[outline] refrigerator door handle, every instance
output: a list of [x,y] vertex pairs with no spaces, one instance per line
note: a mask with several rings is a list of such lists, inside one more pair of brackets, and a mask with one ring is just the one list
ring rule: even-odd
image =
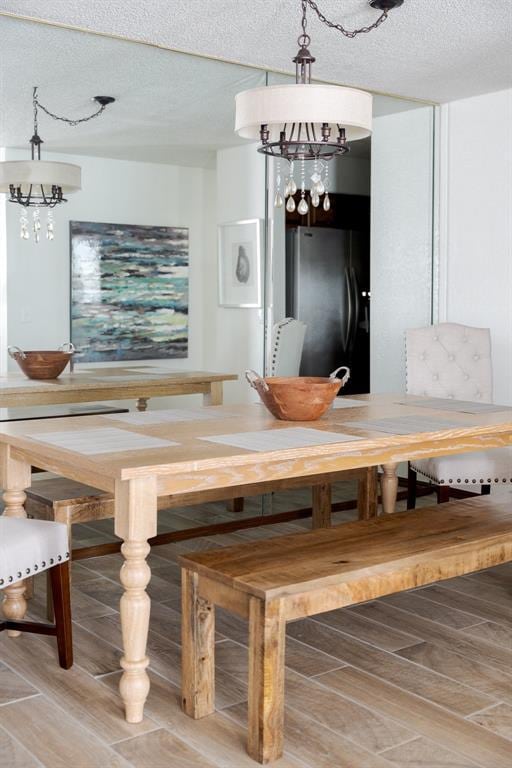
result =
[[352,294],[351,277],[348,266],[345,269],[345,289],[347,297],[347,315],[345,319],[345,326],[342,330],[343,336],[344,352],[348,355],[353,319],[353,305]]
[[354,299],[354,309],[351,333],[350,349],[350,353],[352,353],[355,343],[357,335],[360,312],[359,287],[356,273],[354,267],[351,267],[351,282]]

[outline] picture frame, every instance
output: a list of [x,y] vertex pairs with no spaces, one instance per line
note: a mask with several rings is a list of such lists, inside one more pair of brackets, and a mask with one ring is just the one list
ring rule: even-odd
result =
[[262,241],[263,219],[249,219],[221,224],[218,229],[218,302],[220,307],[243,308],[260,308],[262,304]]

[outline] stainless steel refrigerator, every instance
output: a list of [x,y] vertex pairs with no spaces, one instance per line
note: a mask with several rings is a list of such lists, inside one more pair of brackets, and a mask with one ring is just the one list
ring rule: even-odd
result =
[[348,365],[352,372],[352,378],[343,393],[368,392],[369,386],[369,238],[366,232],[319,227],[299,227],[287,230],[286,257],[286,314],[304,322],[307,326],[300,371],[300,375],[325,376],[341,365]]

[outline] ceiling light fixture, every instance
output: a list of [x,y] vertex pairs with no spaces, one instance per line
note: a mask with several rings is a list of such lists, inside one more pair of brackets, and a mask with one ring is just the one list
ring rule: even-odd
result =
[[[313,0],[301,0],[302,14],[302,32],[298,39],[299,51],[293,60],[296,66],[296,84],[266,86],[241,92],[236,97],[235,131],[243,138],[261,141],[258,152],[277,158],[275,206],[280,208],[287,198],[286,209],[292,213],[296,206],[294,196],[298,190],[294,175],[295,162],[299,162],[301,194],[297,209],[302,216],[308,213],[309,205],[306,196],[306,175],[305,160],[313,161],[310,190],[310,203],[318,208],[322,194],[324,210],[329,210],[329,167],[327,161],[334,157],[346,154],[349,150],[348,142],[364,138],[371,134],[372,116],[372,95],[364,91],[340,86],[311,83],[311,66],[315,59],[309,51],[310,37],[307,33],[307,6],[315,12],[322,23],[350,38],[377,28],[388,18],[389,11],[403,4],[403,0],[369,0],[369,5],[381,11],[379,18],[372,25],[349,31],[341,25],[328,20]],[[281,158],[290,162],[289,170],[283,187],[280,164]]]
[[54,225],[52,209],[57,205],[68,201],[64,195],[81,189],[81,168],[73,164],[41,160],[41,146],[43,142],[38,133],[38,108],[54,119],[75,126],[99,116],[107,106],[115,101],[114,97],[104,96],[97,96],[92,99],[100,106],[92,115],[74,120],[56,115],[39,102],[37,94],[38,88],[33,87],[33,107],[34,131],[29,143],[31,147],[31,160],[0,162],[0,192],[9,194],[9,201],[23,206],[20,216],[20,237],[25,240],[30,239],[29,229],[28,208],[32,208],[32,229],[34,241],[39,243],[41,226],[40,209],[47,208],[46,236],[48,240],[54,240]]

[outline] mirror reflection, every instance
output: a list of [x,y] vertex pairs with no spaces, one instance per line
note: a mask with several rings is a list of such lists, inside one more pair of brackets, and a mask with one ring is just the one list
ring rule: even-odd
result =
[[[400,332],[407,327],[430,321],[432,301],[432,108],[376,94],[373,99],[373,135],[348,144],[350,152],[319,167],[313,160],[304,164],[305,188],[309,193],[320,169],[325,193],[302,216],[298,210],[302,185],[300,160],[294,170],[258,154],[256,144],[239,138],[234,131],[234,102],[236,93],[260,86],[292,82],[290,77],[118,40],[3,18],[4,70],[2,101],[10,107],[2,113],[0,142],[6,162],[27,160],[33,117],[32,88],[38,83],[38,100],[53,114],[79,120],[95,112],[97,93],[116,98],[99,117],[70,126],[39,108],[38,122],[43,160],[81,168],[81,189],[50,211],[51,241],[45,237],[47,224],[42,214],[10,203],[5,205],[6,322],[1,340],[4,367],[8,344],[25,349],[53,349],[69,339],[76,345],[75,365],[114,365],[130,360],[158,360],[168,369],[213,370],[236,374],[239,380],[226,386],[226,400],[236,402],[253,399],[242,373],[247,369],[272,371],[272,341],[276,325],[291,316],[304,326],[304,345],[278,364],[288,373],[326,375],[343,363],[353,371],[346,393],[395,388],[403,372]],[[28,54],[22,71],[16,66],[14,52],[22,36]],[[282,176],[283,206],[274,207],[277,176]],[[299,185],[294,194],[285,196],[287,178]],[[60,51],[58,63],[42,52],[56,49]],[[34,242],[34,226],[42,227],[38,243]]]

